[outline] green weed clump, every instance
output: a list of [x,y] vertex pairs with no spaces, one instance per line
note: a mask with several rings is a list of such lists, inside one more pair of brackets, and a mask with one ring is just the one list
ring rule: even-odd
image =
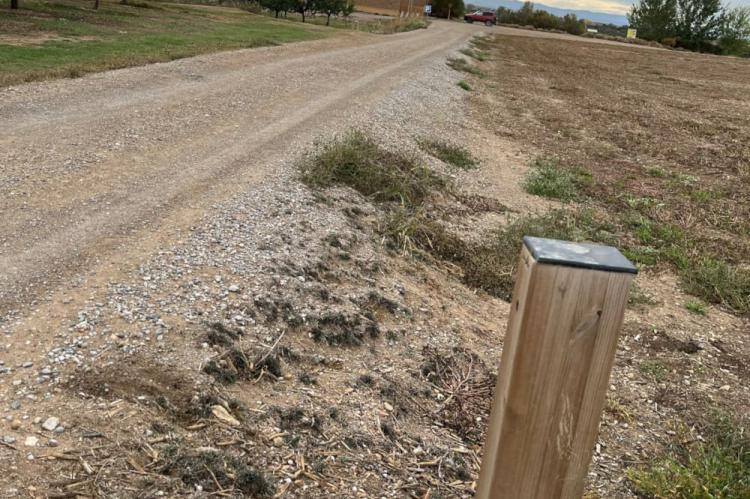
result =
[[579,198],[579,188],[583,183],[587,181],[587,177],[582,174],[563,167],[556,160],[540,158],[533,163],[524,183],[524,188],[528,193],[562,201],[569,202]]
[[635,493],[640,496],[654,498],[692,499],[698,498],[713,499],[738,499],[748,497],[750,490],[750,435],[747,430],[747,420],[739,422],[725,416],[717,419],[703,433],[703,439],[691,438],[691,435],[677,435],[674,441],[669,443],[664,453],[645,466],[629,469],[626,474]]
[[471,87],[470,86],[466,81],[462,80],[460,80],[457,84],[459,87],[466,91],[471,91]]
[[721,304],[730,308],[741,314],[746,314],[750,312],[750,270],[733,265],[720,260],[706,258],[685,268],[681,272],[682,283],[687,292],[710,303]]
[[668,367],[658,361],[654,360],[645,360],[639,364],[639,369],[641,373],[651,378],[657,382],[661,382],[665,380],[669,372]]
[[692,313],[703,316],[707,315],[706,305],[702,301],[696,300],[690,300],[685,304],[685,308]]
[[457,71],[464,72],[478,76],[483,76],[483,73],[477,68],[473,66],[465,59],[461,57],[457,57],[455,58],[449,58],[446,64],[453,69]]
[[386,150],[361,132],[353,132],[343,138],[326,144],[320,152],[302,165],[302,180],[308,185],[314,187],[327,187],[335,185],[347,185],[378,202],[398,202],[408,206],[416,206],[422,203],[432,189],[441,189],[446,187],[446,181],[421,164],[412,156]]
[[480,50],[468,48],[460,49],[460,53],[461,53],[478,61],[484,61],[488,58],[487,53]]
[[461,146],[453,145],[441,140],[423,139],[418,142],[421,148],[433,156],[450,165],[458,169],[467,170],[478,168],[478,162],[470,153],[467,149]]

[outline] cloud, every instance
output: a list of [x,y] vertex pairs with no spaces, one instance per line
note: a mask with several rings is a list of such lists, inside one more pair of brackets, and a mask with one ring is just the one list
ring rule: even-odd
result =
[[597,11],[618,14],[627,14],[630,10],[631,2],[624,3],[613,0],[539,0],[539,2],[553,7]]

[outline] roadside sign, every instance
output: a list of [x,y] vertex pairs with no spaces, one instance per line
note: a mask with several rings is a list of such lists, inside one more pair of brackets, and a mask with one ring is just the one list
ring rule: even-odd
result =
[[424,14],[429,15],[431,14],[431,5],[427,4],[424,7]]
[[626,38],[631,39],[635,39],[637,36],[637,30],[632,28],[628,28],[627,31]]

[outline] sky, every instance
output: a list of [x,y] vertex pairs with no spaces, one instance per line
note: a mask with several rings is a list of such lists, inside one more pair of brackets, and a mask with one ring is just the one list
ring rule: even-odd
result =
[[[600,11],[609,13],[624,14],[628,13],[633,2],[625,0],[624,1],[618,0],[538,0],[538,3],[542,3],[549,6],[562,8],[584,10]],[[726,1],[722,2],[729,7],[744,6],[750,7],[750,0],[736,0]]]

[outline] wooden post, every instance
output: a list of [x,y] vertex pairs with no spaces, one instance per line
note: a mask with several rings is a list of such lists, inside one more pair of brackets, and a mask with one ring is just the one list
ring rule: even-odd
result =
[[617,339],[628,297],[629,285],[637,270],[619,251],[611,247],[525,237],[511,307],[508,329],[506,333],[490,423],[486,438],[476,499],[581,499],[591,458],[615,353]]

